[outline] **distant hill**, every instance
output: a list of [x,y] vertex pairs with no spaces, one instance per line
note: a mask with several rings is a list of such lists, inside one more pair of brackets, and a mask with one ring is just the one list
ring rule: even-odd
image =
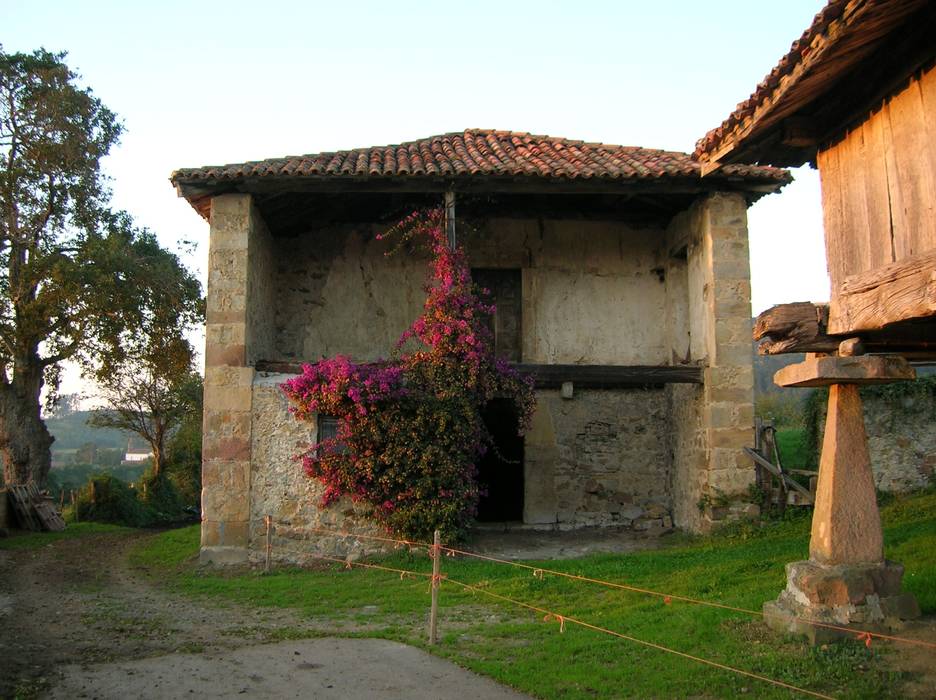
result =
[[60,416],[45,418],[46,426],[55,439],[53,450],[63,450],[78,449],[87,444],[93,444],[100,448],[115,448],[125,450],[127,446],[130,434],[113,429],[91,427],[87,422],[92,415],[92,411],[72,411]]

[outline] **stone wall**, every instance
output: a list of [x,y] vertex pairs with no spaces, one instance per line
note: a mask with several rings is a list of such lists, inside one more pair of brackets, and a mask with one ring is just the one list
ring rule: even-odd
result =
[[[539,408],[526,441],[524,519],[529,525],[556,528],[615,525],[657,529],[675,524],[693,530],[707,530],[720,515],[697,506],[716,495],[741,500],[754,472],[740,449],[752,442],[753,405],[750,330],[750,300],[745,201],[740,194],[714,194],[700,199],[664,231],[604,222],[499,219],[467,225],[459,234],[473,268],[519,270],[522,290],[522,362],[549,364],[658,365],[688,362],[704,366],[704,385],[650,390],[578,390],[566,399],[558,391],[539,391]],[[386,258],[390,244],[375,240],[376,226],[336,225],[294,237],[271,235],[249,195],[225,195],[213,198],[207,310],[203,485],[202,559],[212,561],[238,561],[262,551],[263,516],[272,515],[277,525],[276,549],[292,560],[315,551],[351,551],[362,543],[324,539],[309,530],[317,525],[364,533],[372,531],[349,502],[319,510],[319,486],[305,476],[293,457],[315,437],[315,429],[293,421],[277,386],[284,377],[257,375],[252,365],[258,360],[313,360],[341,353],[360,361],[387,356],[401,333],[422,310],[427,256],[408,248]]]
[[[635,389],[622,391],[577,391],[571,399],[562,399],[559,391],[537,391],[537,416],[525,440],[524,523],[546,529],[568,529],[591,526],[622,526],[642,530],[672,528],[671,459],[668,448],[669,410],[665,389]],[[319,553],[380,552],[382,544],[314,532],[317,527],[359,534],[380,534],[350,501],[341,501],[323,509],[319,507],[322,485],[306,476],[297,458],[316,437],[315,425],[295,420],[279,387],[290,375],[258,373],[253,383],[250,551],[253,558],[262,556],[265,533],[264,516],[272,515],[277,528],[274,548],[278,558],[294,561]]]
[[[679,418],[671,423],[677,495],[675,506],[676,524],[694,531],[706,531],[726,515],[753,512],[745,500],[747,490],[754,481],[754,468],[741,448],[753,444],[753,351],[751,343],[750,278],[745,199],[740,194],[716,193],[697,200],[687,211],[674,218],[666,232],[671,257],[686,259],[689,331],[687,360],[700,363],[705,367],[702,391],[675,386],[670,393],[673,415]],[[707,507],[700,510],[697,505],[732,500],[732,509]],[[674,336],[679,343],[669,351],[681,358],[684,339]],[[670,261],[669,268],[679,267]]]
[[[936,394],[932,390],[908,392],[903,396],[895,396],[888,393],[871,390],[862,392],[862,398],[870,459],[876,488],[883,492],[904,493],[927,487],[933,482],[936,469]],[[824,432],[824,406],[818,432],[820,439]]]
[[880,490],[890,492],[907,492],[926,487],[932,483],[936,466],[936,394],[922,392],[918,395],[906,396],[892,401],[882,395],[864,398],[866,428],[868,433],[870,458],[876,486]]
[[540,525],[554,525],[560,529],[587,526],[625,526],[640,529],[672,526],[670,476],[671,462],[667,446],[668,411],[664,389],[574,391],[572,398],[563,398],[559,391],[537,391],[537,413],[525,440],[525,486],[524,523]]
[[380,543],[371,540],[342,537],[314,530],[320,528],[358,534],[382,535],[379,529],[361,517],[359,509],[346,498],[323,509],[318,506],[324,489],[321,484],[306,475],[298,458],[316,438],[316,425],[296,420],[289,411],[286,399],[279,387],[291,375],[258,373],[252,387],[252,467],[250,487],[250,548],[252,560],[263,556],[265,543],[264,516],[272,515],[274,526],[273,552],[278,560],[301,562],[316,554],[339,555],[376,553],[384,549]]

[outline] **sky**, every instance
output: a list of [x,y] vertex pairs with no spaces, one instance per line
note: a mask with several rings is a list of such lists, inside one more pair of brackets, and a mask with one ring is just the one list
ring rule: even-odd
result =
[[[450,3],[407,1],[204,2],[0,1],[0,41],[6,53],[39,48],[68,52],[67,62],[122,121],[126,132],[103,166],[112,180],[113,202],[155,233],[173,251],[185,239],[199,244],[184,260],[205,280],[208,226],[176,193],[167,180],[173,169],[395,143],[468,128],[494,128],[616,144],[692,152],[696,140],[721,123],[781,58],[825,3],[821,0],[702,0],[522,2],[509,0]],[[749,209],[753,313],[778,303],[829,299],[817,173],[807,167],[794,170],[795,182]],[[68,372],[63,392],[80,387],[76,372]]]

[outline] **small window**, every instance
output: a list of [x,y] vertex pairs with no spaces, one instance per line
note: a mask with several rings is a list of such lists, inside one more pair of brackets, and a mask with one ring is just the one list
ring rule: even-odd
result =
[[[320,444],[327,440],[333,440],[338,439],[340,418],[333,416],[319,414],[317,420],[318,435],[316,444]],[[340,443],[335,443],[332,449],[332,453],[342,454],[347,452],[347,446]]]

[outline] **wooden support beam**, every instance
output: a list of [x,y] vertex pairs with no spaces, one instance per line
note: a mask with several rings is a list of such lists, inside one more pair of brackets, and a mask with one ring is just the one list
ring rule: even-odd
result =
[[936,249],[847,277],[841,284],[830,304],[828,330],[832,334],[852,334],[857,332],[879,330],[890,324],[902,321],[936,316]]
[[773,307],[763,312],[756,318],[753,331],[753,339],[762,341],[758,348],[759,354],[768,355],[791,353],[835,353],[841,341],[858,334],[866,353],[899,354],[911,360],[925,360],[936,359],[936,316],[930,322],[905,321],[881,330],[837,335],[829,332],[828,326],[830,310],[828,304],[817,304],[809,302],[797,302]]
[[[671,383],[701,384],[703,380],[703,367],[694,365],[680,365],[664,366],[648,365],[626,366],[586,365],[573,365],[511,364],[520,372],[533,376],[536,388],[560,388],[564,382],[572,382],[576,389],[581,388],[612,389],[634,387],[659,386]],[[291,374],[300,374],[303,362],[257,361],[256,366],[257,371]]]

